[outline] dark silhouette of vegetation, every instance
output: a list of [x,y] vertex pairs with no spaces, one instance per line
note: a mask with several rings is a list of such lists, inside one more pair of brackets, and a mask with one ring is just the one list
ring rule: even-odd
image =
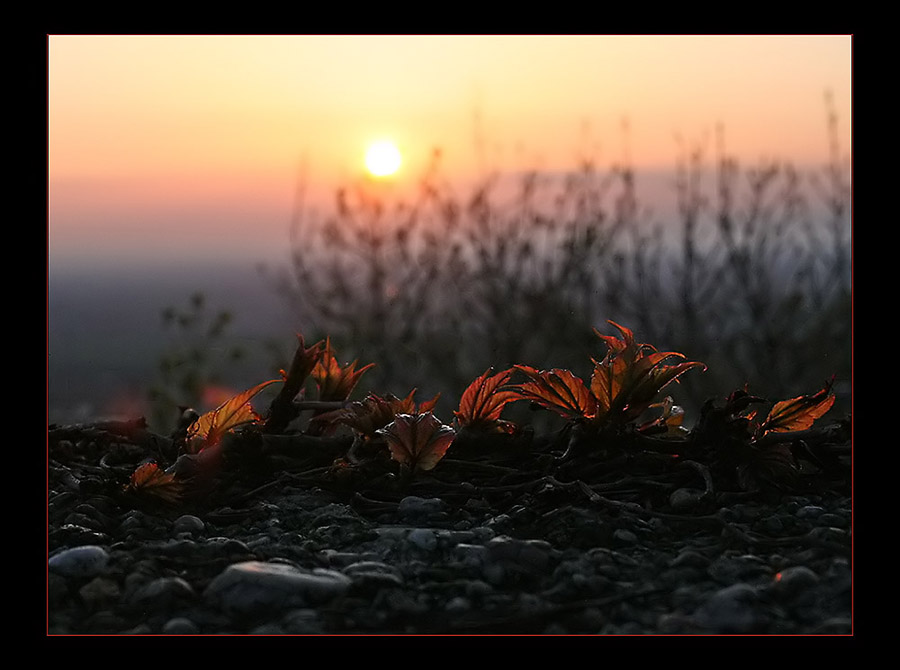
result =
[[850,191],[848,165],[838,142],[836,116],[829,98],[827,127],[831,154],[829,163],[812,174],[803,174],[789,162],[772,159],[747,167],[727,153],[720,129],[711,159],[704,143],[680,150],[673,181],[678,207],[678,221],[657,221],[640,202],[634,169],[622,163],[602,172],[590,158],[561,180],[541,173],[523,174],[512,197],[504,191],[499,174],[488,175],[470,194],[459,196],[441,174],[439,151],[422,179],[415,202],[385,203],[362,183],[338,190],[334,214],[319,218],[297,209],[292,231],[290,264],[268,274],[306,334],[330,338],[343,353],[377,363],[366,378],[378,390],[419,388],[426,394],[438,393],[448,407],[457,405],[461,388],[487,368],[506,369],[525,360],[539,368],[568,368],[582,375],[585,351],[597,351],[591,328],[608,320],[629,324],[665,350],[686,351],[709,366],[709,372],[684,379],[683,404],[694,413],[710,397],[745,384],[769,397],[792,397],[835,376],[838,410],[848,413],[851,357]]

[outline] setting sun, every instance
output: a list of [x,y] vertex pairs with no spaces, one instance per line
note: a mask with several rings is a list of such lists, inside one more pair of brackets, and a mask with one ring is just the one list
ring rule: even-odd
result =
[[394,174],[399,168],[402,162],[402,157],[399,150],[393,142],[389,140],[382,140],[372,144],[367,151],[365,160],[367,168],[372,175],[378,177],[388,176]]

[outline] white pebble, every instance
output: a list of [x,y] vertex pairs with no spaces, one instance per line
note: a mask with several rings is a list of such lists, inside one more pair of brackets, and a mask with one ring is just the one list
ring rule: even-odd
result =
[[97,576],[105,570],[109,559],[108,553],[101,547],[94,545],[85,545],[65,550],[51,557],[47,563],[50,570],[66,577],[79,578]]

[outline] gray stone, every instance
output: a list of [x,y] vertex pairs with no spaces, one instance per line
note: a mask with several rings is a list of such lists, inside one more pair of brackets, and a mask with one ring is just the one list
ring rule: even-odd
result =
[[325,603],[345,593],[352,581],[345,575],[329,569],[317,569],[306,571],[288,565],[255,561],[247,561],[229,566],[209,584],[204,593],[206,599],[218,604],[222,609],[233,614],[252,615],[261,613],[271,609],[285,609],[300,608]]
[[79,593],[84,603],[89,607],[95,609],[108,605],[117,601],[121,594],[119,586],[115,581],[102,576],[95,578],[79,589]]
[[419,521],[438,516],[442,514],[444,502],[438,498],[423,498],[416,496],[407,496],[400,500],[398,507],[398,511],[401,517],[412,522]]
[[416,548],[426,551],[433,551],[437,546],[437,538],[434,532],[429,529],[419,528],[410,531],[407,537],[408,542]]
[[200,631],[197,625],[191,620],[185,617],[174,617],[166,622],[163,626],[161,632],[168,635],[190,635],[199,634]]
[[625,529],[616,529],[613,534],[613,538],[619,542],[625,544],[633,544],[637,541],[637,537],[634,533],[629,530]]
[[94,545],[85,545],[64,550],[50,557],[48,563],[49,570],[66,577],[75,578],[93,577],[102,574],[107,566],[109,555],[102,547]]
[[700,503],[703,498],[704,492],[697,489],[687,488],[678,488],[669,496],[669,503],[673,510],[678,511],[686,511],[694,508]]
[[761,620],[758,604],[759,595],[756,589],[747,583],[738,583],[716,591],[698,610],[695,614],[695,619],[700,626],[717,633],[751,633],[759,627]]
[[286,633],[297,635],[305,635],[321,634],[323,631],[323,626],[319,613],[314,609],[302,608],[289,611],[283,618],[281,622],[281,626]]
[[798,518],[805,519],[812,519],[816,518],[826,511],[821,506],[813,505],[807,505],[798,509],[795,514]]
[[820,580],[817,574],[809,568],[805,566],[794,566],[783,569],[774,576],[771,586],[773,594],[782,599],[791,598],[817,585]]
[[161,577],[152,580],[138,589],[132,597],[132,603],[156,611],[165,610],[180,602],[190,601],[196,597],[196,593],[189,583],[180,577]]
[[173,522],[173,532],[177,535],[181,533],[187,533],[193,536],[201,535],[205,530],[205,523],[196,516],[187,514],[179,517]]

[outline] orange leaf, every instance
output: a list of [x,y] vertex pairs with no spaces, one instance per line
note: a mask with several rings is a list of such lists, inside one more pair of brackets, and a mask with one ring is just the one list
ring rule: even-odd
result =
[[591,390],[598,403],[598,418],[607,417],[611,420],[631,420],[636,418],[648,407],[660,390],[688,370],[697,367],[705,368],[704,364],[697,362],[686,362],[675,365],[667,365],[663,362],[670,357],[685,358],[682,354],[675,352],[659,352],[652,345],[635,343],[632,331],[614,322],[608,322],[620,330],[624,339],[604,335],[595,329],[595,333],[608,344],[609,350],[602,361],[596,361],[591,381]]
[[824,388],[815,394],[796,397],[792,399],[778,402],[773,406],[761,428],[763,434],[773,432],[785,432],[805,430],[811,427],[815,421],[826,413],[833,405],[835,398],[829,382]]
[[217,444],[225,433],[241,425],[261,420],[248,401],[271,383],[275,383],[280,380],[269,380],[253,387],[231,398],[216,409],[202,415],[188,428],[187,435],[188,452],[195,453],[204,448]]
[[567,419],[584,418],[593,418],[598,413],[598,402],[581,379],[564,369],[554,369],[547,371],[539,371],[526,365],[515,365],[516,369],[526,374],[532,381],[514,386],[519,398],[528,400],[557,413]]
[[616,357],[610,359],[608,357],[601,362],[596,362],[591,380],[591,390],[597,401],[599,414],[604,415],[610,411],[620,394],[625,375],[628,371],[626,360]]
[[508,369],[490,377],[492,368],[488,368],[481,376],[474,380],[464,392],[461,398],[459,410],[454,412],[460,426],[487,425],[498,421],[505,405],[519,398],[519,394],[512,390],[498,390],[508,382],[514,369]]
[[182,483],[177,480],[174,475],[167,473],[159,468],[156,463],[148,462],[138,467],[132,474],[126,490],[143,495],[149,495],[173,504],[179,501],[182,493]]
[[341,401],[346,400],[358,383],[359,379],[368,369],[372,368],[375,364],[369,364],[358,370],[354,369],[357,364],[356,360],[342,368],[337,361],[330,343],[330,339],[327,338],[324,351],[310,374],[315,380],[319,390],[319,399],[325,401],[337,400]]
[[418,470],[430,471],[444,455],[455,438],[455,433],[451,427],[443,424],[430,411],[422,414],[398,414],[386,428],[376,431],[386,439],[393,459],[407,466],[413,471]]

